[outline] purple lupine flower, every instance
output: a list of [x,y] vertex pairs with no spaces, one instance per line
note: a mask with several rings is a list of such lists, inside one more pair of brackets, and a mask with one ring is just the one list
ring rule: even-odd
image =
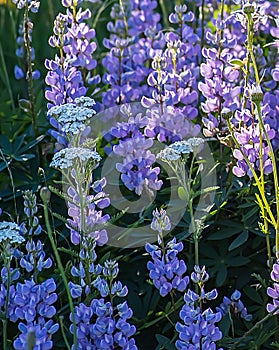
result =
[[102,272],[102,266],[96,263],[97,256],[95,251],[96,243],[94,239],[88,236],[83,239],[81,243],[81,249],[79,255],[80,260],[78,266],[73,265],[71,269],[71,274],[77,283],[69,282],[69,286],[73,299],[81,296],[84,291],[86,297],[92,293],[92,287],[94,287],[95,280],[97,279]]
[[[120,297],[125,297],[128,293],[127,287],[122,285],[121,281],[115,281],[119,272],[118,263],[113,260],[106,260],[103,267],[99,265],[89,271],[96,276],[96,273],[99,274],[91,284],[100,292],[102,299],[93,299],[89,306],[82,303],[75,307],[75,319],[77,326],[78,349],[90,348],[91,349],[111,349],[116,347],[122,349],[129,349],[138,350],[132,337],[136,331],[135,326],[129,324],[127,320],[131,318],[133,313],[126,302],[116,305],[112,305],[112,301],[115,296]],[[81,290],[81,286],[71,284],[70,288],[77,292]],[[88,253],[94,251],[94,255],[93,260],[97,258],[94,249],[95,245]],[[80,274],[81,269],[74,268],[75,273]],[[111,301],[106,302],[105,298],[109,296]],[[73,332],[73,325],[70,325],[70,331]],[[82,255],[81,258],[83,259],[86,257]],[[82,249],[85,253],[86,248]],[[72,322],[72,314],[70,318]]]
[[[260,149],[260,126],[257,120],[256,122],[248,109],[240,111],[236,111],[233,122],[236,125],[242,125],[243,121],[245,126],[240,126],[234,134],[239,144],[240,144],[241,150],[237,149],[234,150],[233,154],[237,161],[237,165],[233,167],[233,172],[236,176],[241,177],[246,174],[250,177],[254,177],[249,167],[244,158],[243,152],[249,160],[253,167],[256,171],[260,169],[261,164],[260,157],[261,151],[262,153],[262,159],[264,174],[270,174],[272,171],[272,163],[268,153],[269,153],[269,147],[266,145],[265,136],[263,135],[262,151]],[[269,139],[272,140],[275,136],[275,131],[269,127],[271,126],[265,123],[265,128],[267,132]]]
[[236,83],[240,73],[227,63],[232,59],[232,56],[227,49],[222,50],[221,54],[214,48],[208,48],[210,49],[203,48],[202,53],[204,58],[206,58],[206,63],[201,63],[201,74],[205,79],[205,81],[199,83],[199,89],[207,100],[202,105],[202,110],[206,113],[218,112],[220,116],[222,109],[226,107],[233,111],[239,106],[239,97],[241,89]]
[[240,315],[240,317],[244,319],[246,321],[251,321],[252,317],[252,315],[248,313],[246,308],[241,300],[240,301],[241,296],[241,292],[237,290],[235,290],[232,294],[230,298],[226,297],[226,295],[223,299],[223,301],[220,306],[221,307],[217,307],[217,310],[221,312],[224,317],[227,313],[228,313]]
[[41,233],[42,229],[40,223],[39,225],[39,220],[37,216],[38,209],[37,204],[37,200],[36,196],[32,191],[28,190],[26,191],[25,191],[23,196],[24,202],[24,212],[28,220],[27,227],[28,225],[29,230],[24,233],[29,236],[38,235]]
[[161,208],[159,212],[157,208],[153,212],[153,218],[151,224],[151,229],[160,233],[158,234],[162,234],[163,231],[169,231],[171,228],[171,223],[169,218],[167,215],[165,210]]
[[[107,183],[104,177],[98,184],[100,186],[95,187],[94,183],[89,185],[96,194],[89,194],[88,196],[86,189],[82,189],[82,193],[77,193],[76,189],[71,186],[68,190],[68,196],[74,200],[68,203],[69,207],[68,214],[71,219],[68,219],[68,226],[71,232],[71,240],[73,244],[79,244],[83,236],[88,236],[93,240],[95,240],[98,245],[104,245],[108,242],[107,231],[103,228],[104,224],[111,218],[108,214],[103,215],[102,210],[110,205],[110,201],[103,189]],[[74,180],[78,187],[78,180],[74,171],[72,171],[73,182]],[[81,222],[81,211],[83,209],[84,223]],[[81,200],[85,204],[81,206]],[[99,191],[95,190],[99,187]]]
[[18,9],[22,9],[27,5],[28,5],[28,9],[32,11],[30,12],[36,13],[38,12],[40,4],[40,1],[36,0],[12,0],[16,5]]
[[14,304],[15,307],[14,312],[14,316],[13,323],[19,319],[26,321],[28,324],[35,321],[40,318],[47,319],[51,319],[56,313],[56,308],[52,305],[57,301],[56,286],[56,282],[51,278],[46,280],[40,284],[36,284],[34,280],[27,280],[23,283],[17,283],[15,291]]
[[[49,42],[50,45],[60,50],[60,57],[56,56],[54,60],[46,60],[45,64],[48,71],[46,78],[46,82],[50,87],[45,93],[47,100],[49,100],[48,108],[56,105],[60,105],[68,102],[72,102],[77,97],[85,96],[87,89],[82,74],[88,71],[88,80],[95,81],[91,76],[90,71],[96,67],[96,61],[92,56],[96,49],[96,44],[94,40],[96,32],[83,22],[91,17],[91,13],[89,9],[82,11],[81,7],[77,12],[76,8],[81,2],[74,2],[73,6],[69,5],[70,2],[65,1],[61,3],[66,7],[74,8],[75,12],[67,11],[67,15],[58,14],[54,23],[54,35],[50,37]],[[96,78],[96,84],[101,79]]]
[[145,135],[150,138],[157,138],[161,142],[173,142],[184,139],[186,137],[190,137],[197,136],[200,131],[200,126],[197,124],[193,124],[181,110],[171,106],[167,106],[162,114],[159,107],[155,107],[147,111],[147,116],[149,117],[148,124],[144,131]]
[[179,340],[176,341],[175,345],[178,350],[203,348],[201,349],[216,349],[216,342],[222,338],[222,333],[216,323],[220,322],[222,318],[222,313],[218,311],[214,312],[211,308],[202,309],[203,303],[215,299],[218,294],[216,289],[206,293],[204,289],[204,286],[209,277],[204,266],[201,268],[196,265],[194,271],[191,275],[191,280],[196,284],[197,284],[200,290],[200,295],[188,289],[184,296],[185,303],[180,312],[180,317],[183,322],[177,322],[176,326],[176,330],[179,334]]
[[129,2],[124,2],[123,7],[117,4],[113,6],[111,13],[111,17],[113,21],[109,22],[107,28],[111,34],[109,39],[104,38],[104,45],[109,51],[103,60],[103,64],[108,72],[104,74],[103,82],[111,87],[103,94],[103,105],[110,106],[138,100],[148,91],[145,80],[150,71],[149,66],[149,61],[153,51],[161,47],[160,39],[160,35],[156,36],[160,27],[159,23],[160,15],[153,12],[157,5],[157,1],[151,0],[142,1],[134,0]]
[[140,196],[144,189],[153,194],[153,189],[155,191],[160,189],[162,185],[162,181],[157,179],[160,171],[159,167],[152,167],[156,160],[155,156],[149,149],[153,143],[152,139],[148,139],[143,135],[138,133],[138,135],[124,140],[120,140],[119,144],[114,146],[113,149],[115,155],[122,158],[122,163],[117,163],[116,166],[117,170],[122,174],[121,179],[127,188]]
[[[138,350],[134,340],[132,337],[136,331],[135,325],[130,325],[128,321],[132,316],[132,311],[128,306],[127,302],[117,305],[114,312],[114,308],[110,302],[107,302],[103,299],[93,299],[89,307],[82,303],[75,307],[75,316],[77,325],[78,343],[78,348],[83,349],[87,348],[94,349],[110,349],[116,347],[120,349]],[[70,331],[73,332],[73,325],[70,326]]]
[[155,287],[159,290],[160,295],[164,297],[175,289],[181,292],[185,290],[189,282],[189,277],[184,275],[187,270],[187,266],[183,260],[179,260],[177,256],[183,249],[183,242],[176,243],[176,239],[175,237],[165,245],[163,239],[163,232],[169,230],[171,227],[171,223],[169,218],[166,214],[165,210],[161,209],[160,212],[157,210],[153,211],[153,219],[151,225],[151,229],[158,231],[158,245],[146,243],[145,249],[151,256],[153,261],[148,261],[147,267],[149,271],[149,275],[153,282]]
[[273,300],[273,304],[269,303],[267,305],[267,310],[269,313],[274,312],[274,314],[279,314],[279,262],[277,261],[278,262],[274,263],[271,273],[271,278],[274,283],[273,284],[273,288],[268,286],[267,291],[268,296],[272,298]]

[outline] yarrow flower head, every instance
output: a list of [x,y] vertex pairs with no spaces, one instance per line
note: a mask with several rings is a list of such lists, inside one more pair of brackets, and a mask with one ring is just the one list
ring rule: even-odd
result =
[[16,223],[12,222],[3,221],[1,222],[0,223],[0,244],[19,244],[24,243],[25,239],[21,234],[21,230],[19,226]]
[[176,151],[176,150],[169,147],[166,147],[166,148],[160,151],[157,155],[157,159],[160,159],[164,161],[176,161],[180,159],[181,158],[180,153]]
[[72,147],[74,148],[69,148],[63,149],[56,153],[53,158],[52,162],[50,164],[51,167],[58,168],[62,170],[64,169],[68,169],[73,167],[76,161],[78,161],[82,164],[84,162],[92,161],[96,164],[98,164],[101,160],[101,156],[97,152],[90,149],[79,147]]

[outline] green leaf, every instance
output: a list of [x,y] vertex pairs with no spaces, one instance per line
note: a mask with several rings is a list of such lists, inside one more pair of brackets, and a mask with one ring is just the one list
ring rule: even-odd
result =
[[175,350],[175,348],[173,344],[171,344],[171,340],[168,338],[162,335],[158,334],[156,334],[156,338],[158,342],[158,346],[160,346],[156,348],[159,350],[160,349],[172,350]]
[[6,135],[0,135],[0,146],[2,149],[4,154],[5,153],[6,155],[10,155],[12,152],[12,145],[10,141]]
[[242,66],[243,68],[244,64],[242,60],[236,59],[232,59],[234,60],[229,61],[229,64],[233,65],[231,66],[236,66],[241,68]]
[[244,244],[248,239],[249,235],[247,230],[244,230],[238,237],[234,239],[232,243],[229,245],[228,250],[229,251],[231,251]]
[[223,265],[224,266],[220,266],[220,268],[218,272],[217,273],[216,282],[217,286],[222,286],[225,281],[227,277],[227,268]]
[[35,155],[33,154],[23,154],[21,155],[12,155],[12,158],[16,160],[16,161],[23,162],[27,161],[33,158],[35,158]]
[[178,195],[180,199],[184,201],[188,201],[189,196],[188,195],[185,189],[181,186],[179,187],[178,188]]
[[17,102],[19,102],[19,106],[22,110],[26,112],[30,111],[31,107],[31,104],[29,100],[25,99],[21,99]]
[[40,135],[40,136],[20,149],[21,154],[22,153],[27,151],[31,149],[44,139],[45,135]]

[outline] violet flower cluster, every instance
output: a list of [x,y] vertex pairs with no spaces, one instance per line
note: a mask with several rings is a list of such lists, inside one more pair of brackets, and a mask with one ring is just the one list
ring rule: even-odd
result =
[[193,283],[197,284],[200,290],[199,294],[188,289],[184,296],[185,303],[180,312],[181,321],[177,322],[176,326],[176,330],[179,334],[179,340],[175,341],[176,349],[180,350],[189,349],[193,350],[198,349],[217,349],[216,344],[222,337],[222,333],[216,324],[220,322],[222,318],[222,315],[220,311],[215,312],[210,308],[203,309],[203,305],[209,301],[216,299],[217,295],[217,290],[215,289],[209,292],[205,292],[204,286],[209,277],[204,266],[201,268],[195,264],[194,271],[191,275],[191,279]]
[[110,33],[109,39],[104,39],[104,45],[109,51],[103,60],[103,65],[107,71],[103,77],[103,82],[110,86],[103,95],[103,105],[110,107],[119,104],[134,101],[139,101],[142,96],[148,92],[145,80],[149,72],[149,61],[153,52],[157,47],[161,47],[160,38],[163,36],[156,36],[160,27],[159,23],[160,17],[158,13],[154,13],[154,10],[157,6],[157,0],[150,0],[142,1],[135,0],[131,1],[123,1],[119,4],[113,6],[111,13],[112,21],[108,23],[107,27]]
[[184,292],[189,282],[189,277],[185,275],[187,267],[183,260],[178,259],[178,253],[183,250],[183,243],[181,242],[177,243],[175,237],[165,245],[163,238],[163,232],[170,230],[171,224],[165,210],[161,209],[160,212],[156,209],[153,213],[153,219],[151,224],[151,228],[159,233],[158,238],[158,245],[146,243],[145,249],[150,255],[153,260],[148,262],[147,267],[149,271],[149,275],[153,282],[155,287],[159,290],[160,295],[164,297],[176,290]]
[[[202,110],[209,115],[209,121],[212,114],[212,113],[217,113],[217,115],[220,119],[223,108],[227,108],[232,112],[236,110],[239,106],[239,97],[241,90],[236,84],[240,73],[227,63],[234,57],[225,49],[220,53],[214,48],[202,48],[202,54],[206,61],[207,62],[201,64],[201,75],[205,78],[204,81],[199,83],[199,89],[207,100],[202,103]],[[210,125],[206,117],[203,121],[208,129]]]
[[143,128],[146,126],[148,118],[132,108],[125,108],[127,105],[123,105],[120,110],[123,121],[116,123],[105,137],[112,144],[112,140],[118,140],[118,144],[114,144],[111,148],[107,148],[107,153],[110,153],[112,147],[113,154],[119,162],[116,163],[116,168],[121,174],[121,179],[124,184],[130,191],[134,191],[137,195],[141,195],[143,190],[152,195],[156,191],[160,189],[162,185],[162,181],[158,179],[160,168],[154,166],[156,159],[155,155],[150,150],[153,145],[153,139],[146,137],[143,133]]
[[[261,163],[263,166],[263,170],[266,175],[272,173],[272,163],[269,154],[269,148],[265,140],[265,135],[261,135],[263,140],[261,146],[260,135],[263,132],[260,127],[259,121],[254,118],[249,110],[246,109],[236,112],[234,116],[234,124],[239,126],[235,129],[234,135],[240,146],[240,149],[236,148],[233,152],[234,157],[237,159],[237,164],[233,168],[233,173],[240,178],[246,174],[250,177],[254,177],[243,155],[247,157],[250,163],[256,171],[261,170]],[[270,141],[275,137],[275,130],[271,129],[269,124],[265,123],[265,128]]]
[[57,53],[54,60],[46,59],[45,65],[48,70],[46,78],[46,84],[50,87],[46,91],[45,95],[48,102],[48,108],[57,105],[61,105],[68,102],[72,102],[76,97],[85,96],[87,89],[83,75],[87,74],[87,82],[99,83],[99,77],[92,78],[90,73],[97,65],[96,60],[92,57],[96,49],[96,44],[94,40],[96,32],[83,22],[91,17],[91,13],[89,9],[83,11],[81,8],[77,9],[77,5],[80,5],[81,1],[77,3],[62,0],[62,5],[73,10],[73,13],[68,9],[66,15],[59,13],[54,23],[54,35],[50,37],[49,42],[50,46],[57,48],[59,51],[60,57]]
[[180,140],[186,136],[196,136],[200,130],[199,125],[195,125],[190,121],[197,117],[198,113],[196,106],[198,101],[197,86],[197,82],[199,71],[196,66],[198,59],[198,54],[200,49],[198,37],[187,23],[195,20],[193,12],[187,12],[187,5],[175,5],[175,11],[170,16],[170,22],[178,27],[177,31],[168,32],[164,35],[167,46],[164,50],[157,50],[156,54],[153,59],[152,66],[153,70],[149,75],[147,81],[151,89],[151,97],[145,96],[141,100],[143,107],[148,108],[147,115],[149,121],[144,133],[149,137],[156,138],[161,142],[168,141],[175,141]]
[[38,211],[36,195],[32,191],[28,190],[23,194],[24,204],[24,212],[27,218],[27,224],[24,223],[21,225],[22,231],[25,236],[27,240],[25,247],[26,251],[24,255],[22,248],[21,252],[17,252],[18,257],[20,257],[20,266],[28,272],[33,274],[34,278],[36,279],[39,272],[52,266],[52,262],[51,258],[46,256],[44,249],[44,245],[40,239],[36,240],[34,238],[42,233],[42,229],[37,214]]

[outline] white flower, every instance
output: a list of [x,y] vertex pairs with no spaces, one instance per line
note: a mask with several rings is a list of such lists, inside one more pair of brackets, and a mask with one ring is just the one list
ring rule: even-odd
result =
[[171,147],[168,147],[162,150],[158,153],[157,158],[161,159],[165,161],[174,161],[179,159],[180,158],[180,154],[175,150],[170,148]]
[[96,163],[100,162],[101,158],[101,156],[96,151],[92,151],[91,149],[79,147],[75,147],[71,148],[66,148],[61,150],[55,154],[51,163],[50,164],[51,167],[63,169],[69,168],[73,166],[74,165],[74,161],[78,160],[81,162],[89,161],[92,160]]
[[67,103],[63,105],[59,106],[55,106],[49,109],[48,115],[55,118],[61,126],[63,132],[67,134],[77,134],[83,131],[87,125],[88,121],[96,114],[96,111],[92,108],[95,104],[95,100],[88,97],[80,97],[75,99],[76,104],[72,103]]
[[182,141],[178,141],[170,145],[169,147],[174,150],[178,153],[183,154],[189,154],[194,151],[191,145],[188,141],[184,141],[184,140]]
[[203,144],[204,143],[204,139],[197,137],[192,137],[194,138],[189,138],[187,141],[190,145],[192,148],[196,148]]
[[12,222],[11,222],[4,221],[0,222],[0,243],[5,242],[9,243],[10,244],[20,244],[24,242],[25,240],[25,238],[20,235],[20,228],[16,223]]

